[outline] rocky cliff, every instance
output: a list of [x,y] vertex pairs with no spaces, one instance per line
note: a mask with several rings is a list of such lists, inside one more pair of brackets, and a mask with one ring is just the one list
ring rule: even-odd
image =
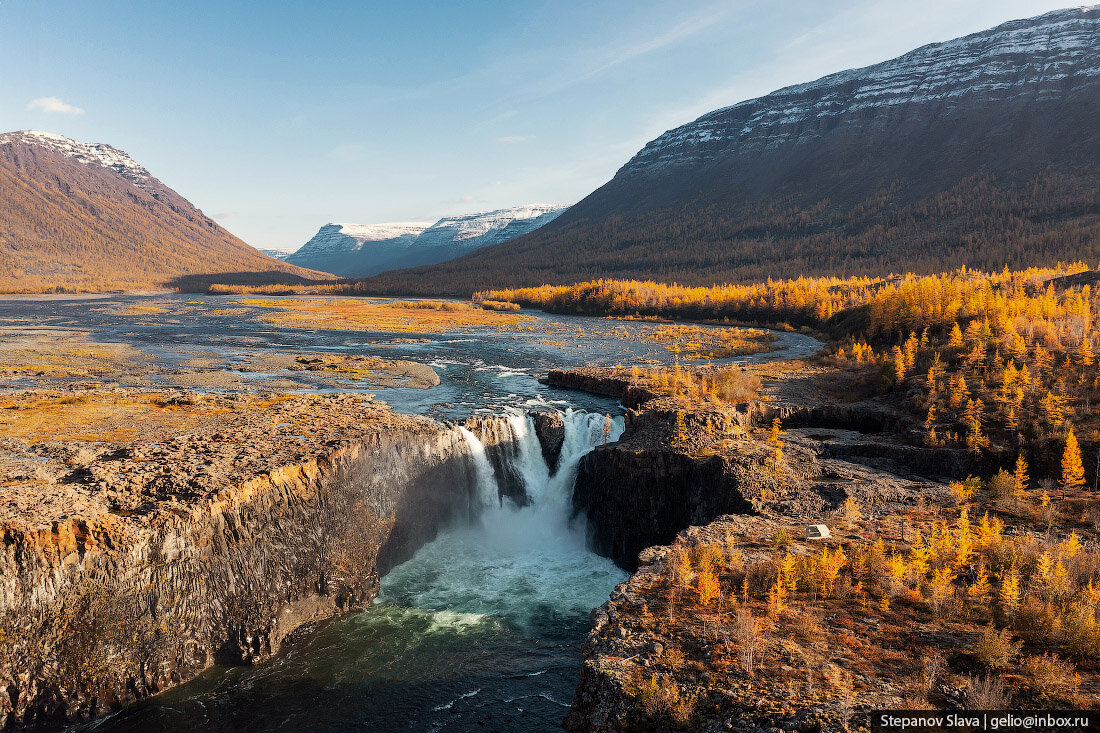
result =
[[[239,396],[126,395],[24,395],[5,406],[26,420],[9,424],[0,462],[8,486],[0,529],[4,540],[0,566],[0,726],[61,724],[102,714],[185,681],[216,661],[252,664],[276,652],[285,636],[300,625],[366,604],[378,593],[379,575],[408,556],[448,519],[473,512],[471,477],[464,446],[456,430],[427,419],[396,416],[377,403],[339,396],[258,399]],[[36,415],[51,414],[60,434],[72,409],[86,416],[137,405],[142,411],[171,413],[175,432],[143,439],[97,435],[86,420],[73,424],[70,438],[43,440],[34,432]]]
[[643,450],[632,448],[628,442],[598,447],[582,460],[573,495],[573,509],[587,517],[593,549],[628,570],[636,569],[639,552],[652,545],[670,542],[679,531],[690,525],[704,523],[721,514],[749,514],[755,511],[745,495],[758,492],[760,486],[769,483],[766,474],[756,466],[720,456],[701,459],[671,450]]

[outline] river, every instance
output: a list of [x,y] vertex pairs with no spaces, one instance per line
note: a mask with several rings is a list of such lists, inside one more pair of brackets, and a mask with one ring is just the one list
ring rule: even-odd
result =
[[[11,326],[79,330],[94,339],[132,344],[163,364],[182,364],[197,353],[213,354],[229,362],[256,349],[334,351],[430,362],[440,375],[441,385],[430,389],[368,389],[398,410],[453,421],[479,412],[503,415],[517,444],[512,459],[532,501],[524,509],[497,500],[497,482],[475,435],[462,431],[471,451],[470,469],[485,505],[476,523],[451,526],[383,578],[381,595],[367,611],[340,617],[295,634],[274,659],[253,667],[212,668],[196,680],[74,731],[559,731],[576,683],[589,612],[627,575],[608,560],[586,550],[583,518],[570,519],[570,497],[578,460],[595,446],[622,433],[622,409],[611,399],[549,389],[535,379],[553,367],[672,362],[670,355],[648,337],[654,325],[531,313],[538,328],[507,333],[467,331],[420,335],[414,344],[382,333],[279,328],[257,321],[258,311],[221,315],[235,299],[160,295],[154,302],[170,304],[168,317],[125,316],[126,307],[151,301],[135,296],[116,296],[97,300],[60,298],[0,301],[0,319]],[[527,411],[534,407],[562,412],[566,425],[566,441],[557,471],[552,472],[542,457]],[[779,334],[779,356],[812,354],[820,344],[801,334]],[[301,390],[324,389],[303,381]]]

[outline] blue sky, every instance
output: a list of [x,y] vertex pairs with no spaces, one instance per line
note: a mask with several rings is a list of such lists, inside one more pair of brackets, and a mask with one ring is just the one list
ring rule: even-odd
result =
[[1064,1],[1012,0],[839,1],[829,0],[731,0],[709,3],[678,0],[372,2],[296,1],[163,3],[145,0],[0,0],[0,130],[41,129],[118,147],[254,247],[295,249],[325,223],[424,220],[527,203],[573,203],[602,184],[647,141],[710,110],[832,72],[889,59],[913,48],[1065,6]]

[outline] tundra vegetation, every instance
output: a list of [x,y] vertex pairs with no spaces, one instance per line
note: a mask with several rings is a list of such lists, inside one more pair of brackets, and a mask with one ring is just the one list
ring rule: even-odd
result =
[[[822,278],[696,288],[645,282],[608,281],[480,293],[484,296],[557,312],[688,319],[809,330],[827,341],[824,351],[800,367],[824,397],[830,381],[853,385],[848,401],[869,400],[911,427],[897,435],[906,446],[955,456],[975,474],[950,482],[947,501],[887,511],[847,497],[826,520],[835,535],[826,541],[802,541],[803,527],[773,516],[767,528],[717,530],[727,519],[690,530],[629,582],[634,608],[619,607],[619,623],[660,642],[643,664],[620,663],[639,710],[668,729],[694,729],[731,707],[725,691],[738,701],[776,699],[807,708],[825,702],[844,726],[863,703],[911,707],[1096,707],[1100,701],[1100,504],[1096,497],[1100,366],[1095,352],[1100,343],[1092,313],[1100,308],[1096,273],[1079,266],[984,273],[964,269],[928,277]],[[786,429],[767,407],[774,375],[766,369],[698,366],[647,369],[636,366],[613,375],[653,395],[643,408],[668,414],[668,448],[703,459],[715,453],[752,453],[777,484],[803,481],[789,462]],[[737,421],[711,446],[686,428],[723,401],[756,418],[757,428],[742,429]],[[816,404],[812,388],[804,402]]]
[[803,278],[746,285],[691,287],[632,281],[597,281],[574,285],[490,291],[476,295],[557,312],[685,318],[811,329],[830,338],[825,364],[863,377],[877,392],[923,420],[923,443],[931,446],[962,447],[1011,467],[1022,454],[1037,468],[1036,478],[1061,479],[1060,462],[1063,443],[1084,441],[1093,452],[1100,426],[1093,408],[1100,396],[1100,335],[1091,313],[1100,310],[1100,294],[1092,291],[1096,273],[1078,264],[1067,267],[984,273],[963,269],[939,275],[880,278]]
[[1094,708],[1100,699],[1100,550],[1083,544],[1075,528],[1082,518],[1058,512],[1049,524],[1041,521],[1041,499],[1031,490],[1004,519],[988,483],[970,479],[953,506],[926,507],[904,514],[864,517],[857,505],[845,504],[836,513],[837,537],[821,542],[801,541],[801,529],[780,525],[771,534],[719,521],[672,545],[658,561],[631,579],[626,596],[641,606],[616,610],[631,634],[659,638],[659,654],[650,654],[645,665],[629,666],[626,688],[651,720],[664,720],[670,729],[692,729],[724,706],[723,693],[744,699],[777,699],[796,707],[823,704],[845,719],[853,714],[855,698],[886,694],[906,708],[919,709],[961,704],[969,708]]

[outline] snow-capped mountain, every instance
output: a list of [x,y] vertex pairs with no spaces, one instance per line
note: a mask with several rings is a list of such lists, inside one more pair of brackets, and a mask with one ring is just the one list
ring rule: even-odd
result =
[[85,143],[54,134],[34,130],[0,134],[0,292],[32,292],[55,289],[90,290],[162,287],[199,288],[211,282],[252,282],[298,281],[323,276],[267,257],[229,233],[123,152],[109,145]]
[[492,286],[564,283],[601,277],[659,279],[704,284],[817,274],[875,274],[940,271],[964,265],[996,269],[1100,258],[1100,5],[1057,11],[923,47],[889,61],[837,73],[713,111],[655,138],[621,167],[613,179],[542,228],[503,247],[488,247],[452,263],[377,278],[373,292],[465,292]]
[[325,225],[308,241],[292,254],[303,256],[321,256],[357,252],[368,244],[399,244],[408,245],[422,232],[430,226],[432,222],[406,222],[404,223],[388,223],[373,225],[344,224],[336,223]]
[[1058,100],[1070,86],[1100,85],[1100,5],[1052,12],[1032,19],[1012,21],[992,29],[941,43],[929,44],[888,62],[833,74],[809,83],[795,85],[706,114],[695,121],[669,131],[649,143],[621,169],[625,174],[672,165],[695,165],[734,152],[739,155],[787,144],[811,144],[840,124],[865,119],[878,127],[891,123],[898,116],[913,116],[921,108],[940,116],[965,107],[979,96],[985,105],[1024,100],[1036,102]]
[[427,222],[400,222],[369,225],[328,223],[297,251],[286,258],[288,262],[349,277],[365,277],[391,269],[443,262],[487,245],[505,242],[537,229],[557,217],[566,207],[547,205],[529,205],[463,216],[446,217],[432,224]]
[[152,184],[157,182],[145,168],[132,159],[128,154],[109,145],[101,143],[86,143],[53,133],[34,130],[23,130],[0,135],[0,144],[7,142],[19,142],[55,152],[75,160],[85,165],[96,166],[112,170],[123,178],[154,196],[161,187]]
[[415,242],[415,247],[452,246],[467,251],[489,245],[505,242],[539,228],[556,218],[567,207],[550,205],[528,205],[464,216],[443,218],[423,231]]

